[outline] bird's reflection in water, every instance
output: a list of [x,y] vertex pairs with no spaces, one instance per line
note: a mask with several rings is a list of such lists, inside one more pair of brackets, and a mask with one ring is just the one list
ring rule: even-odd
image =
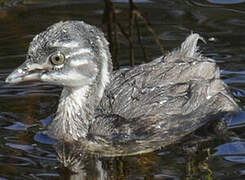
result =
[[[78,180],[83,179],[113,179],[113,162],[117,162],[115,158],[103,158],[98,156],[100,155],[93,155],[89,153],[85,152],[83,152],[80,148],[78,144],[73,143],[73,144],[65,142],[58,142],[55,146],[58,158],[58,159],[62,164],[64,168],[62,168],[67,170],[62,172],[66,174],[65,178],[68,179]],[[118,172],[117,175],[118,177]]]
[[62,165],[61,171],[62,179],[78,180],[89,179],[94,180],[92,179],[109,180],[130,178],[131,175],[137,176],[139,171],[145,175],[143,176],[151,178],[152,174],[150,169],[157,165],[159,162],[161,157],[154,153],[149,153],[142,156],[141,155],[128,157],[103,157],[82,151],[78,144],[72,143],[62,142],[58,142],[55,146],[56,151],[58,159]]
[[[72,143],[61,141],[55,144],[58,159],[61,163],[62,168],[60,169],[61,179],[79,180],[88,179],[94,180],[101,179],[99,180],[132,179],[150,179],[173,180],[183,178],[188,180],[197,179],[201,173],[203,178],[212,177],[213,173],[208,163],[209,159],[212,159],[212,154],[211,149],[213,149],[224,142],[227,137],[226,135],[218,136],[206,131],[210,130],[210,128],[204,127],[196,133],[189,135],[177,144],[166,147],[159,151],[140,155],[116,157],[103,157],[97,154],[91,154],[91,152],[85,152],[81,148],[80,144]],[[222,120],[218,125],[223,124]],[[179,174],[180,170],[183,174]]]

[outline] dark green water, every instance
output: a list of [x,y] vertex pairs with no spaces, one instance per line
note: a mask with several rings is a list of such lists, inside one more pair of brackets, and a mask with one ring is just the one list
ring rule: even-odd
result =
[[[32,0],[25,0],[21,2],[11,1],[0,1],[0,130],[0,180],[11,179],[122,179],[138,180],[145,179],[167,180],[178,179],[245,179],[245,173],[245,115],[243,111],[227,120],[230,127],[229,138],[202,144],[202,148],[194,154],[190,154],[175,150],[175,146],[156,152],[139,156],[111,159],[105,158],[93,159],[85,163],[84,168],[80,170],[78,174],[72,174],[59,166],[51,140],[41,134],[56,109],[60,88],[46,84],[37,83],[14,85],[5,84],[4,80],[10,72],[24,61],[27,48],[33,36],[52,24],[62,20],[82,20],[101,27],[107,35],[108,29],[108,23],[114,20],[106,18],[103,0],[56,0],[50,1]],[[198,32],[207,40],[207,44],[200,44],[201,50],[205,55],[216,59],[222,71],[223,78],[230,88],[235,97],[239,100],[239,104],[242,109],[245,103],[245,0],[135,0],[137,21],[132,31],[131,45],[124,33],[118,28],[110,27],[112,31],[111,35],[117,35],[117,41],[113,43],[114,63],[121,66],[146,62],[155,57],[161,55],[160,45],[156,42],[160,41],[165,51],[171,50],[180,44],[190,32]],[[120,24],[124,30],[128,33],[129,19],[129,3],[125,0],[114,0],[115,22]],[[108,33],[108,39],[112,36]]]

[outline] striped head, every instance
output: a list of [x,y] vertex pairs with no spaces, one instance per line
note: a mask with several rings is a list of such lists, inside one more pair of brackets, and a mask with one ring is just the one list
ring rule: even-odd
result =
[[104,37],[104,34],[98,29],[81,21],[68,21],[64,22],[60,22],[53,25],[48,28],[43,32],[35,36],[31,43],[26,57],[26,61],[18,68],[7,77],[6,82],[11,83],[15,83],[27,81],[35,81],[37,80],[62,85],[68,88],[78,88],[86,86],[92,86],[96,87],[98,96],[102,97],[105,87],[109,82],[109,75],[112,68],[111,57],[109,52],[108,43]]

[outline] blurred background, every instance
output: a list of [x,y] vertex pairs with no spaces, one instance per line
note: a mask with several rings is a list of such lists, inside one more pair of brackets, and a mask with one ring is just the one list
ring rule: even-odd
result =
[[97,26],[103,30],[111,45],[110,49],[113,56],[114,69],[126,67],[148,62],[157,57],[179,46],[182,41],[192,32],[197,32],[206,39],[206,44],[200,42],[200,50],[204,55],[215,59],[221,69],[222,77],[227,84],[242,109],[245,103],[245,0],[99,0],[0,0],[0,180],[13,179],[92,179],[125,179],[129,180],[154,179],[158,180],[187,179],[245,179],[245,113],[242,111],[235,115],[226,117],[229,128],[228,137],[224,138],[217,138],[208,142],[199,143],[194,152],[178,150],[177,145],[165,148],[156,152],[138,156],[114,158],[95,158],[79,166],[76,174],[72,173],[68,169],[61,168],[56,156],[55,150],[52,145],[53,141],[42,133],[56,110],[61,87],[41,83],[37,83],[13,85],[5,84],[4,80],[8,74],[25,60],[25,55],[30,42],[34,36],[56,22],[68,20],[81,20]]

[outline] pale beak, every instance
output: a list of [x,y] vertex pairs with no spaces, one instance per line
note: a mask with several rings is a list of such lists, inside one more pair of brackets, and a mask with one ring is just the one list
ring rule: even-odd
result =
[[6,78],[5,82],[8,83],[17,83],[29,81],[41,81],[41,77],[43,74],[51,69],[52,69],[51,65],[45,64],[47,63],[41,64],[28,62],[24,62],[22,65],[15,70]]

